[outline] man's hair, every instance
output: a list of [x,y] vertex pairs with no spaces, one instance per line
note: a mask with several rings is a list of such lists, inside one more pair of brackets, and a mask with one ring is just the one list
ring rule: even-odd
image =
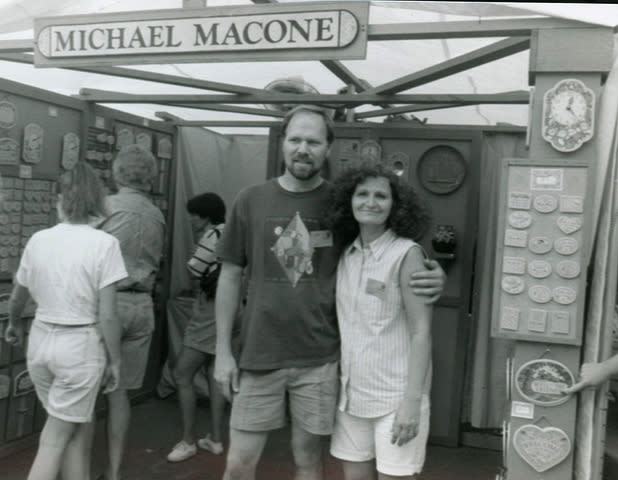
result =
[[282,121],[282,133],[285,137],[288,126],[291,120],[296,114],[301,112],[317,114],[323,118],[327,133],[327,142],[330,146],[334,139],[334,125],[332,119],[328,110],[318,106],[300,104],[288,111]]
[[390,213],[386,221],[386,227],[392,229],[397,236],[419,240],[429,224],[429,218],[425,207],[412,188],[393,172],[380,164],[372,166],[361,166],[344,172],[337,177],[333,183],[332,197],[326,219],[333,232],[335,240],[341,245],[349,245],[358,236],[360,229],[357,221],[354,217],[351,204],[352,197],[358,185],[363,183],[370,178],[386,178],[390,184],[392,199],[392,205]]
[[148,151],[139,145],[133,144],[122,147],[118,153],[113,164],[113,174],[114,180],[118,186],[122,186],[134,188],[143,191],[148,192],[154,184],[158,173],[157,163],[155,157]]
[[105,216],[105,207],[104,203],[105,195],[103,184],[93,168],[84,162],[78,162],[72,169],[63,173],[59,178],[60,204],[63,214],[70,223],[88,223],[91,217],[98,217]]
[[225,221],[226,208],[224,203],[220,196],[212,192],[206,192],[190,198],[187,203],[187,210],[189,213],[197,215],[202,218],[208,218],[212,224],[219,224]]

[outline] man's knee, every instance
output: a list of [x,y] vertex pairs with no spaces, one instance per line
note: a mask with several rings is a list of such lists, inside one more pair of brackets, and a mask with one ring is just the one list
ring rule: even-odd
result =
[[322,457],[322,448],[323,448],[321,436],[310,434],[306,432],[301,435],[293,435],[292,442],[292,450],[296,464],[299,466],[308,466],[316,464],[320,462]]
[[193,383],[193,379],[189,372],[189,369],[182,367],[184,366],[177,365],[172,372],[173,377],[178,387],[191,387],[192,389]]

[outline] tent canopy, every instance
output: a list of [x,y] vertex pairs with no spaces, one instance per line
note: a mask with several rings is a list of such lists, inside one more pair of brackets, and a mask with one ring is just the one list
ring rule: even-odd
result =
[[[618,30],[618,5],[535,3],[404,2],[370,1],[370,32],[366,60],[309,62],[305,61],[144,65],[122,67],[116,72],[109,68],[77,70],[33,67],[27,48],[11,48],[17,45],[28,45],[33,36],[32,24],[34,17],[150,10],[153,4],[145,0],[55,0],[10,0],[0,6],[0,63],[4,78],[68,95],[91,92],[90,98],[108,106],[153,119],[157,119],[157,112],[168,112],[173,118],[197,122],[251,122],[235,126],[259,125],[266,120],[276,119],[280,114],[261,103],[239,105],[232,100],[198,105],[193,108],[178,107],[164,101],[168,95],[233,94],[235,88],[263,89],[273,81],[284,78],[299,78],[311,85],[321,94],[333,96],[352,83],[357,93],[394,84],[394,94],[435,95],[435,101],[417,105],[390,103],[388,112],[435,124],[491,125],[502,124],[527,125],[527,107],[529,44],[524,26],[548,20],[563,19],[566,25],[599,25]],[[497,36],[429,35],[418,39],[395,40],[388,36],[389,26],[396,24],[438,24],[442,22],[476,22],[483,27],[502,20],[511,20],[523,29],[514,36]],[[357,120],[382,121],[386,117],[380,114],[383,103],[362,103],[355,107]],[[256,0],[206,0],[208,7],[271,2]],[[158,0],[156,9],[182,8],[183,0]],[[160,75],[154,81],[144,81],[149,71]],[[513,92],[510,97],[492,98],[506,92]],[[240,134],[238,129],[218,128],[221,132],[233,131]],[[477,94],[490,96],[478,102]],[[264,132],[244,129],[243,133]],[[138,95],[125,97],[111,93]],[[462,96],[454,99],[445,95]],[[151,101],[158,96],[158,103]]]

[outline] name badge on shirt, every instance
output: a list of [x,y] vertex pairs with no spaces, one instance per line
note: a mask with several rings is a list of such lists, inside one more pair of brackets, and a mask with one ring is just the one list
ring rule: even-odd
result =
[[333,246],[333,238],[331,230],[315,230],[310,232],[311,244],[313,248],[329,247]]
[[384,300],[386,292],[386,287],[385,283],[379,281],[371,278],[368,278],[366,286],[366,293],[377,297],[382,300]]

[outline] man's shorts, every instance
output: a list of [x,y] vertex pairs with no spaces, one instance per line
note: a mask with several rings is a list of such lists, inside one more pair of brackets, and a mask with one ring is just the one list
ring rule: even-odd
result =
[[71,423],[86,423],[91,420],[97,396],[101,383],[106,363],[106,355],[104,345],[98,330],[95,325],[77,326],[69,326],[47,323],[35,320],[32,324],[29,335],[27,354],[27,362],[29,374],[41,403],[49,415]]
[[145,292],[117,291],[117,314],[122,323],[121,356],[121,365],[119,389],[129,390],[141,388],[148,361],[150,345],[155,324],[153,302],[150,294]]
[[289,399],[289,412],[293,423],[308,432],[317,435],[327,435],[332,433],[339,381],[338,376],[338,362],[332,362],[321,366],[305,368],[290,368],[274,370],[264,373],[253,371],[241,371],[239,392],[233,398],[230,426],[237,430],[256,432],[262,432],[277,429],[286,425],[287,399]]
[[335,457],[345,461],[356,462],[370,461],[375,458],[378,471],[386,475],[397,476],[408,476],[420,473],[425,460],[426,446],[429,430],[430,405],[428,395],[423,395],[421,403],[421,419],[417,436],[402,446],[392,445],[391,440],[391,430],[396,412],[377,418],[365,418],[357,417],[341,411],[337,411],[334,432],[331,439],[330,453]]

